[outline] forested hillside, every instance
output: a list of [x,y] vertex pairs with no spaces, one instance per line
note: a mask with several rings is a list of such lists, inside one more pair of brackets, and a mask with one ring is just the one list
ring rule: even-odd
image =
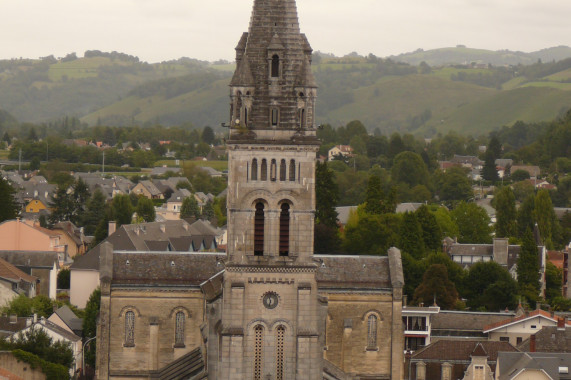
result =
[[[364,57],[353,54],[341,58],[319,53],[314,54],[313,68],[319,87],[317,108],[318,124],[344,125],[355,119],[361,120],[371,131],[377,129],[387,134],[395,131],[429,137],[452,130],[476,136],[521,121],[531,123],[549,120],[563,115],[571,105],[571,60],[568,48],[558,47],[535,53],[512,53],[528,57],[529,64],[497,65],[468,60],[466,64],[456,55],[454,65],[433,66],[427,54],[414,53],[427,60],[411,64],[396,61],[404,56],[387,59],[372,56]],[[67,116],[80,118],[81,122],[91,125],[176,125],[191,124],[198,127],[209,125],[215,128],[228,119],[228,84],[235,66],[226,62],[210,63],[185,58],[156,64],[148,64],[125,54],[88,51],[82,59],[71,54],[62,59],[47,57],[40,60],[20,60],[0,61],[0,107],[21,122],[48,122]],[[447,49],[429,53],[442,60],[451,59]],[[454,55],[460,51],[475,54],[474,49],[454,48]],[[557,57],[553,60],[538,61],[538,57]],[[480,51],[489,55],[496,56],[498,52]]]

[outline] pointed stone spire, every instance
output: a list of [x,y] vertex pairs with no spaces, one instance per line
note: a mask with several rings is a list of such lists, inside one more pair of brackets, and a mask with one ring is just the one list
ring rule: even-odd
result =
[[[230,139],[256,136],[258,140],[288,140],[294,137],[314,135],[315,129],[314,115],[317,85],[311,69],[311,59],[312,49],[305,35],[300,30],[295,0],[255,0],[248,32],[243,34],[236,48],[236,71],[230,85],[231,89],[231,128]],[[255,133],[244,134],[244,127]],[[278,136],[275,131],[282,131]]]

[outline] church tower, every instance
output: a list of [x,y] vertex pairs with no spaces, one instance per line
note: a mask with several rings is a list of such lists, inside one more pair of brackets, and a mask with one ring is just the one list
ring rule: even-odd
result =
[[243,34],[236,48],[236,70],[230,84],[230,131],[227,143],[229,164],[227,207],[228,211],[228,250],[222,282],[222,297],[217,311],[213,308],[210,314],[217,314],[220,322],[216,331],[218,338],[215,349],[211,338],[209,358],[215,350],[219,360],[209,362],[209,377],[219,379],[253,380],[322,379],[323,346],[319,323],[324,319],[324,307],[319,300],[316,278],[317,266],[313,258],[313,242],[315,199],[315,160],[319,146],[314,119],[317,86],[311,71],[311,48],[304,34],[300,33],[295,0],[255,0],[248,33]]

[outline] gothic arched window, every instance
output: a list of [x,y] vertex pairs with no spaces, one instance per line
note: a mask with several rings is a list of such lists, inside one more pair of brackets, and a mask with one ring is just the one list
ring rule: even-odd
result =
[[289,235],[290,217],[290,213],[289,211],[290,207],[288,203],[283,203],[281,207],[280,219],[279,242],[279,256],[289,256]]
[[294,180],[295,182],[295,174],[296,170],[295,165],[295,160],[291,159],[293,160],[290,160],[289,173],[289,180],[293,182]]
[[368,316],[367,323],[368,332],[367,337],[367,349],[376,349],[377,347],[377,325],[378,319],[376,315],[372,314]]
[[255,218],[254,225],[254,254],[258,256],[262,256],[264,249],[264,225],[265,221],[264,210],[264,205],[261,201],[256,204]]
[[265,159],[263,159],[261,165],[261,167],[260,180],[265,181],[267,180],[267,160]]
[[271,63],[271,77],[276,78],[280,77],[279,76],[280,62],[279,56],[277,55],[273,55]]
[[282,159],[280,163],[280,181],[286,181],[287,175],[286,160],[284,159]]
[[251,165],[251,180],[255,180],[254,181],[258,179],[258,163],[257,159],[253,159]]
[[284,326],[279,326],[276,330],[276,380],[284,380],[284,350],[285,330]]
[[253,380],[262,380],[262,375],[263,367],[262,369],[263,361],[263,328],[260,324],[254,328],[255,341],[254,344],[254,373]]
[[127,347],[133,347],[134,345],[135,322],[135,313],[132,311],[127,311],[125,314],[125,341],[124,345]]
[[185,343],[185,316],[184,312],[180,311],[176,313],[175,318],[175,347],[184,347]]

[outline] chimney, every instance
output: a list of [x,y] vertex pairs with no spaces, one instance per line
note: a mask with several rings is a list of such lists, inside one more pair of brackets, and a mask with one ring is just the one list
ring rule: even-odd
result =
[[565,330],[566,318],[559,317],[557,320],[557,329],[560,330]]
[[10,324],[16,324],[17,322],[17,314],[11,314],[10,317]]
[[116,221],[109,221],[108,228],[108,236],[112,235],[116,230]]
[[162,233],[166,233],[166,225],[164,224],[160,224],[160,229]]
[[530,352],[536,352],[536,337],[535,335],[531,335],[530,338]]
[[33,315],[33,322],[34,324],[37,323],[38,317],[37,319],[37,315],[35,312]]
[[493,260],[499,264],[503,266],[508,266],[508,249],[509,243],[507,238],[494,238],[493,241]]

